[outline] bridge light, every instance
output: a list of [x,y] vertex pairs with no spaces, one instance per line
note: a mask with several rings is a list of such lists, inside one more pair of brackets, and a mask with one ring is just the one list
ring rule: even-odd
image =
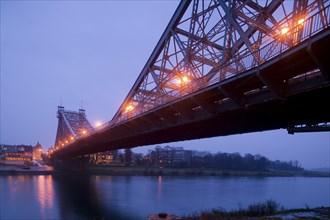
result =
[[86,130],[82,130],[82,134],[84,135],[88,133],[87,132]]
[[100,121],[96,121],[95,124],[96,127],[98,127],[102,125],[102,122]]
[[66,139],[65,143],[67,144],[68,142]]
[[304,20],[306,19],[302,18],[300,19],[299,19],[297,23],[299,24],[297,25],[301,25],[306,21]]
[[75,139],[74,138],[72,135],[70,138],[71,141]]
[[189,78],[187,76],[183,76],[183,77],[177,79],[176,82],[178,85],[185,84],[187,84],[189,82]]
[[133,110],[134,108],[134,106],[130,104],[125,108],[126,112],[129,112]]
[[284,27],[283,29],[282,27],[281,34],[284,35],[289,31],[289,28],[288,27]]

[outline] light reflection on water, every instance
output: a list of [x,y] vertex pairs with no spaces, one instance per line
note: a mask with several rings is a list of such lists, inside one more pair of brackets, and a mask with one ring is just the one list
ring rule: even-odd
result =
[[81,175],[29,176],[20,175],[16,176],[0,176],[0,219],[144,219],[148,214],[166,212],[179,215],[192,213],[207,209],[221,207],[228,210],[246,206],[253,203],[262,202],[268,199],[274,199],[286,208],[293,208],[324,206],[330,206],[330,178],[282,177],[267,177],[263,178],[249,177],[181,177],[147,176],[95,176]]
[[158,176],[158,185],[157,196],[157,200],[160,201],[162,197],[162,176]]
[[37,176],[37,185],[35,185],[35,190],[37,194],[38,204],[39,202],[40,208],[40,216],[42,219],[46,219],[48,217],[47,214],[47,210],[51,210],[54,205],[54,196],[53,183],[52,176],[50,175],[46,176],[40,175],[41,176]]

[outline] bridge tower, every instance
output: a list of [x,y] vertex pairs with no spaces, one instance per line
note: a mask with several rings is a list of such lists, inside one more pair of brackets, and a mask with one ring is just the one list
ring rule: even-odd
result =
[[[79,109],[77,113],[77,111],[73,111],[65,110],[63,106],[58,106],[57,116],[58,120],[58,124],[56,137],[55,142],[55,150],[62,148],[71,143],[75,140],[86,136],[91,133],[95,129],[91,125],[88,120],[84,109]],[[55,169],[61,169],[80,170],[85,169],[89,159],[87,156],[83,158],[78,158],[67,160],[56,160],[55,158],[54,164]]]
[[94,130],[93,128],[87,119],[86,114],[84,109],[79,109],[79,111],[78,112],[65,110],[63,106],[58,106],[57,116],[58,120],[58,125],[56,137],[55,142],[55,147],[56,147],[60,148],[76,139],[84,136],[88,134]]

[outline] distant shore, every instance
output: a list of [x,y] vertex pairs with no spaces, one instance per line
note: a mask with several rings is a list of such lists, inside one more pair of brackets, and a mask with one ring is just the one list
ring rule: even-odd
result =
[[307,171],[253,171],[221,170],[215,169],[193,168],[169,168],[147,167],[140,167],[110,166],[98,165],[89,167],[89,169],[84,171],[57,171],[53,170],[51,166],[44,166],[40,167],[36,166],[8,165],[0,164],[0,175],[47,175],[71,173],[97,175],[129,176],[220,176],[224,177],[229,176],[239,176],[262,177],[292,177],[296,176],[311,177],[330,177],[330,173],[323,172]]
[[320,177],[330,177],[330,173],[309,171],[253,171],[221,170],[217,169],[195,168],[169,168],[147,167],[125,167],[97,166],[93,166],[89,168],[89,173],[93,174],[106,175],[135,175],[158,176],[255,176],[259,177],[270,176],[288,177],[293,176]]

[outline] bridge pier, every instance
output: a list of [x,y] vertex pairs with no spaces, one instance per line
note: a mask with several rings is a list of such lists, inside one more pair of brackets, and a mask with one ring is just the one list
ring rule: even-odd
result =
[[81,157],[66,159],[62,159],[54,158],[53,165],[54,169],[57,171],[71,171],[69,172],[76,171],[87,171],[89,167],[89,163],[90,157],[88,156],[83,156],[85,157]]

